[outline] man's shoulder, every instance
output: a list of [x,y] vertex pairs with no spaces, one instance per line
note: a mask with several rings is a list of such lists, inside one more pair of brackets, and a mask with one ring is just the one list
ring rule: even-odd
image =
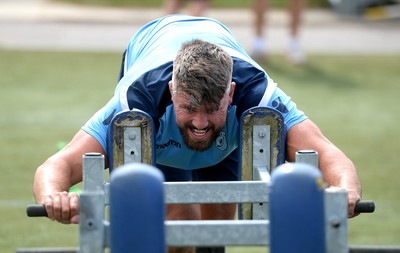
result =
[[155,118],[159,118],[165,111],[165,107],[171,103],[171,100],[168,88],[168,84],[172,77],[172,62],[167,62],[155,68],[149,69],[140,75],[127,73],[132,76],[126,76],[124,82],[125,89],[120,89],[122,100],[126,100],[127,109],[136,108],[145,111]]

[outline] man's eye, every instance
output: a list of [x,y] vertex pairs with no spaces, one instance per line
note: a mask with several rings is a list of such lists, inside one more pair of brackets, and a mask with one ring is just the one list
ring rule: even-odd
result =
[[208,115],[209,114],[213,114],[219,110],[219,107],[217,106],[211,106],[209,107],[208,107],[206,111]]
[[185,109],[188,113],[192,113],[196,111],[195,110],[193,107],[186,107],[186,109]]

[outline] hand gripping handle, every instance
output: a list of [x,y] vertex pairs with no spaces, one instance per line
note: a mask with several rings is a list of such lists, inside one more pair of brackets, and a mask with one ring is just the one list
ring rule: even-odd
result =
[[[44,205],[42,204],[31,204],[27,206],[26,212],[28,217],[47,217],[48,215]],[[356,203],[355,210],[356,213],[373,213],[375,210],[375,203],[372,201],[360,201]]]

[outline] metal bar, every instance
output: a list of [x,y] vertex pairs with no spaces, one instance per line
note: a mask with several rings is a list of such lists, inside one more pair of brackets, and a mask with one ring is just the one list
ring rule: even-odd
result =
[[[259,181],[227,181],[219,182],[164,182],[165,192],[165,204],[202,203],[264,203],[268,202],[269,190],[269,182]],[[105,199],[105,204],[109,205],[109,183],[104,183]]]
[[99,153],[88,153],[83,156],[83,191],[90,192],[94,192],[103,191],[104,175],[104,156]]
[[103,192],[82,192],[80,196],[80,209],[79,213],[80,219],[79,224],[80,246],[79,253],[97,253],[104,252],[104,247],[106,239],[105,236],[104,215],[104,196]]
[[[270,176],[268,172],[271,171],[271,151],[270,147],[271,131],[271,127],[268,125],[253,125],[253,148],[252,153],[253,169],[253,175],[252,180],[256,181],[261,180],[266,182],[270,182]],[[255,220],[264,220],[268,219],[269,215],[269,207],[268,203],[252,203],[252,218]]]
[[305,163],[313,166],[317,168],[319,168],[318,163],[318,152],[313,150],[300,150],[296,152],[296,162],[299,163]]
[[352,253],[400,253],[400,246],[351,246],[349,252]]
[[201,221],[166,221],[166,242],[168,246],[265,246],[269,245],[269,221],[265,220],[261,221],[247,220],[205,220]]
[[271,180],[271,176],[268,170],[264,167],[259,167],[255,168],[255,174],[253,176],[253,180],[258,181],[268,182],[268,184]]
[[104,182],[104,191],[105,201],[105,205],[109,205],[110,203],[110,186],[109,182]]
[[141,128],[140,126],[138,127],[124,127],[124,134],[123,138],[124,142],[124,146],[123,150],[124,154],[124,164],[135,162],[140,163],[142,160],[142,156],[141,147],[142,143],[141,138]]
[[[257,177],[259,177],[265,181],[234,181],[212,182],[164,182],[165,192],[165,201],[167,204],[200,203],[257,203],[256,205],[263,203],[268,203],[269,199],[269,186],[270,174],[264,169],[257,170]],[[109,206],[109,183],[104,183],[105,200],[105,204]],[[256,219],[265,219],[260,217]]]
[[88,153],[83,156],[83,191],[80,195],[80,199],[79,214],[80,218],[79,227],[79,234],[80,242],[79,253],[92,253],[94,252],[99,253],[104,252],[105,238],[105,229],[104,222],[103,222],[105,215],[104,178],[104,155],[97,153]]
[[270,126],[268,125],[256,125],[254,126],[253,127],[253,157],[252,162],[253,160],[253,175],[257,173],[254,171],[258,169],[255,168],[261,167],[265,168],[269,171],[271,171],[270,158]]
[[258,203],[268,202],[269,190],[269,185],[267,182],[257,181],[225,181],[221,182],[164,182],[165,192],[165,200],[167,204],[190,203],[251,203],[255,202]]
[[106,248],[110,248],[111,244],[111,235],[110,226],[110,222],[106,220],[103,220],[104,230],[104,247]]
[[347,191],[343,189],[331,188],[327,188],[324,192],[325,232],[326,253],[348,253],[349,251],[347,237],[348,239],[347,212]]
[[[252,203],[252,219],[257,220],[268,220],[269,218],[269,205],[268,201],[263,203],[259,202],[260,203]],[[257,168],[253,168],[253,180],[260,181],[267,183],[268,187],[269,188],[271,177],[269,172],[266,167],[255,167]]]

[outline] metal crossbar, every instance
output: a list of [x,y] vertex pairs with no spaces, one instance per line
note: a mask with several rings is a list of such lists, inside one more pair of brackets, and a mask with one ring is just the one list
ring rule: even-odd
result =
[[166,239],[167,245],[174,246],[222,246],[226,245],[235,246],[267,246],[269,243],[269,221],[265,220],[256,221],[254,220],[236,220],[232,221],[214,220],[207,220],[205,221],[166,221]]
[[165,196],[166,203],[170,204],[185,203],[255,203],[259,202],[261,203],[268,202],[269,190],[269,183],[260,181],[259,182],[253,181],[248,182],[193,182],[185,183],[181,182],[177,183],[164,183],[165,191],[166,192]]
[[[268,202],[269,190],[269,182],[257,181],[243,181],[245,182],[227,181],[221,182],[164,182],[165,198],[165,203],[170,204],[217,203],[264,203]],[[105,183],[105,188],[106,204],[109,204],[109,183]]]

